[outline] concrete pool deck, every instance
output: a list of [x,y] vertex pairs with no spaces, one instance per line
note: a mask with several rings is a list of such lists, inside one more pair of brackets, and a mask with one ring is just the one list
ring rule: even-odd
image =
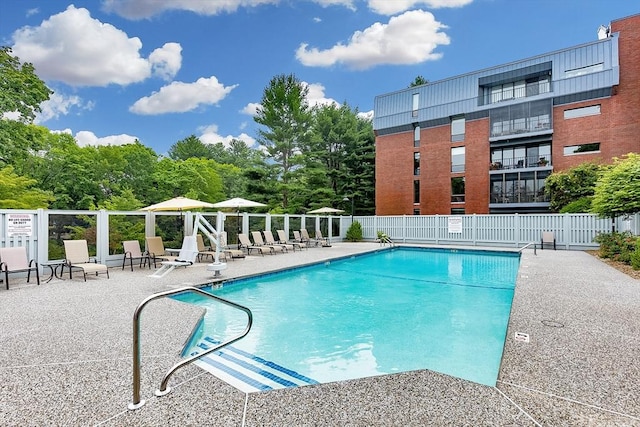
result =
[[[206,263],[172,272],[162,279],[149,278],[150,270],[110,268],[111,279],[90,277],[85,284],[80,275],[71,280],[54,280],[39,286],[14,277],[9,292],[0,284],[0,426],[82,425],[119,426],[194,425],[241,426],[369,426],[480,425],[503,426],[640,426],[640,283],[582,251],[524,250],[522,257],[497,387],[488,387],[426,370],[259,393],[244,394],[194,365],[178,371],[169,381],[172,391],[162,398],[153,395],[166,371],[179,360],[179,352],[202,311],[196,307],[165,299],[151,302],[142,314],[142,397],[147,403],[137,411],[126,410],[132,399],[132,314],[139,303],[149,295],[177,287],[211,282],[212,274],[206,270]],[[377,249],[377,243],[336,243],[330,248],[313,248],[300,252],[230,261],[223,274],[226,279]],[[516,332],[529,335],[529,342],[515,340]]]

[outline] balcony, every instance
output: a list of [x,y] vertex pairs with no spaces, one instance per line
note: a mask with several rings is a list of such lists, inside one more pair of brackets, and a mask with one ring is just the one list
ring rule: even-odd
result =
[[490,164],[490,171],[500,171],[525,168],[539,168],[543,167],[550,168],[552,167],[550,156],[543,156],[541,157],[516,157],[512,159],[505,159],[502,161],[495,161]]
[[540,100],[538,101],[529,102],[493,109],[490,113],[490,124],[491,128],[490,138],[521,136],[525,134],[547,133],[552,130],[552,105],[551,100]]
[[526,203],[541,203],[550,201],[550,197],[544,193],[544,190],[530,191],[521,190],[521,191],[506,193],[495,193],[491,194],[490,204],[503,204]]

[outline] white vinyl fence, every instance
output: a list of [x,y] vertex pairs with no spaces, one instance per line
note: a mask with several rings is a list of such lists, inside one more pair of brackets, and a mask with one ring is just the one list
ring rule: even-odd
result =
[[[386,233],[396,243],[421,243],[443,245],[493,246],[518,248],[532,242],[539,242],[543,231],[554,231],[559,249],[585,250],[598,248],[593,238],[599,233],[612,231],[612,221],[587,214],[515,214],[511,215],[413,216],[357,216],[352,219],[361,223],[365,240],[376,240],[378,230]],[[189,212],[175,212],[67,211],[38,209],[34,210],[0,210],[0,247],[23,246],[27,248],[29,259],[35,259],[40,263],[65,257],[60,251],[62,240],[70,239],[74,228],[85,232],[92,252],[99,262],[114,266],[122,262],[121,236],[114,231],[124,221],[129,230],[135,229],[139,240],[144,243],[144,236],[153,236],[167,228],[173,228],[174,238],[173,243],[179,247],[183,233],[190,234],[193,229],[193,215]],[[324,236],[334,241],[343,240],[352,221],[349,216],[284,215],[215,212],[202,214],[211,224],[215,224],[218,214],[222,217],[223,231],[227,231],[230,244],[236,243],[237,232],[284,229],[291,237],[293,230],[305,228],[313,235],[315,230],[321,230]],[[640,214],[627,219],[617,218],[614,229],[640,235]]]

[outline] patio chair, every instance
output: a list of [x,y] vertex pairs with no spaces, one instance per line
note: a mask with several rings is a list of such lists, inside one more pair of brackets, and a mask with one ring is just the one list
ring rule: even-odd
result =
[[173,261],[178,257],[166,255],[166,251],[163,242],[162,238],[158,236],[148,236],[145,238],[146,242],[146,248],[148,256],[152,260],[154,264],[155,269],[158,261]]
[[19,247],[10,247],[0,248],[0,271],[4,272],[4,279],[7,291],[9,288],[9,273],[27,272],[27,282],[30,281],[31,270],[35,270],[37,282],[37,285],[40,285],[38,263],[34,260],[28,260],[26,247],[21,246]]
[[252,250],[257,250],[262,256],[266,250],[268,253],[272,253],[272,249],[268,247],[264,246],[260,246],[254,245],[246,234],[240,233],[238,237],[240,243],[240,247],[246,249],[248,254],[250,255]]
[[[315,239],[311,239],[309,235],[307,230],[303,228],[304,229],[300,229],[300,241],[308,245],[318,246],[319,242]],[[294,232],[294,236],[295,238],[295,234]]]
[[320,229],[316,230],[316,241],[323,247],[331,247],[331,245],[329,241],[325,236],[324,238]]
[[128,241],[122,241],[124,253],[122,268],[124,270],[127,260],[129,260],[131,271],[133,271],[133,260],[139,260],[139,267],[146,267],[148,261],[150,269],[151,265],[151,260],[148,254],[142,252],[139,241],[137,240],[132,240]]
[[556,240],[553,232],[542,232],[541,243],[541,249],[544,249],[544,245],[547,244],[551,244],[553,245],[553,249],[556,250]]
[[224,231],[220,233],[220,244],[221,248],[224,252],[226,257],[230,257],[233,260],[240,258],[245,258],[244,252],[240,249],[235,249],[228,246],[227,241],[227,233],[228,232]]
[[69,278],[72,279],[73,269],[82,270],[85,283],[86,281],[87,273],[93,273],[97,276],[101,273],[105,273],[109,279],[109,274],[107,266],[103,264],[98,264],[95,258],[89,256],[87,241],[85,240],[64,240],[65,256],[65,263],[62,267],[62,271],[64,271],[65,266],[69,268]]
[[251,233],[253,238],[254,246],[263,247],[265,247],[269,249],[271,254],[276,254],[274,253],[279,252],[283,253],[287,250],[284,247],[280,246],[270,245],[266,245],[262,237],[262,233],[259,231],[252,231]]
[[197,238],[194,236],[184,236],[183,243],[178,256],[175,260],[169,261],[162,261],[160,269],[159,269],[149,277],[159,278],[163,277],[173,270],[177,267],[187,267],[192,265],[196,262],[198,255]]
[[277,247],[282,247],[286,253],[290,250],[295,252],[295,248],[294,245],[280,242],[277,242],[274,237],[272,231],[268,230],[266,230],[262,233],[264,233],[264,240],[266,245]]
[[[216,251],[209,247],[205,245],[203,236],[201,234],[197,234],[196,239],[198,251],[198,261],[202,261],[202,257],[211,257],[211,261],[215,261]],[[219,255],[219,259],[223,258],[226,262],[226,254],[221,250],[218,255]]]
[[295,241],[289,241],[287,238],[285,230],[277,230],[278,236],[278,243],[292,245],[295,252],[295,248],[299,248],[297,249],[300,250],[304,248],[307,249],[306,244],[299,241],[293,240]]

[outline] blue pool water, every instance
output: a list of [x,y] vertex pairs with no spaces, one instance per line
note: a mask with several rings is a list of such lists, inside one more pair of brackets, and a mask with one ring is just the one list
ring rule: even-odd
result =
[[[239,352],[272,362],[320,383],[422,369],[428,369],[490,386],[495,386],[502,354],[520,257],[518,253],[440,249],[397,248],[249,279],[227,282],[221,289],[203,288],[214,294],[250,308],[254,316],[253,328],[247,337],[232,345]],[[193,294],[178,296],[180,300],[208,307],[201,330],[191,343],[203,339],[224,340],[241,332],[247,323],[245,314]]]

